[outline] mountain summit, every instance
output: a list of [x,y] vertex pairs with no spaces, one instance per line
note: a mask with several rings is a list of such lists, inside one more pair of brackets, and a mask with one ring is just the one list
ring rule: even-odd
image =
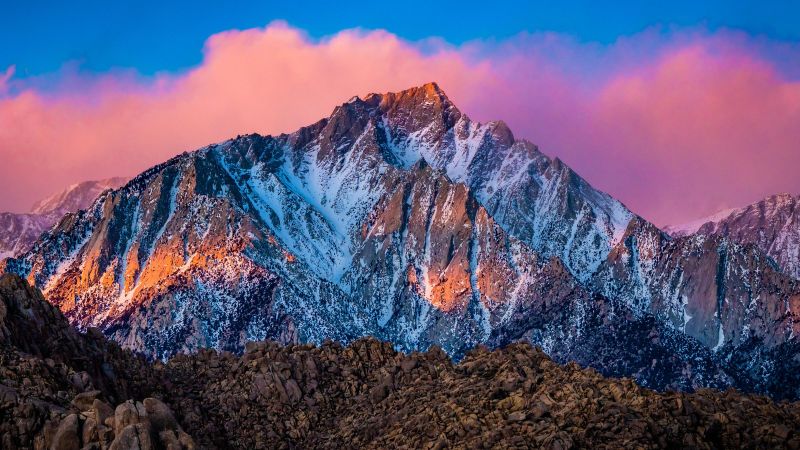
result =
[[503,122],[476,123],[456,108],[435,82],[397,93],[373,94],[337,106],[330,116],[293,133],[276,136],[248,135],[185,153],[144,172],[119,189],[105,192],[90,208],[67,216],[20,257],[8,260],[5,269],[29,279],[80,328],[95,326],[123,345],[159,358],[205,346],[240,351],[246,341],[269,339],[285,342],[349,341],[368,335],[394,342],[402,351],[423,350],[435,344],[457,358],[476,345],[502,346],[521,339],[540,346],[557,360],[575,360],[614,376],[630,376],[653,388],[738,387],[790,398],[799,395],[778,378],[799,373],[784,356],[797,351],[795,313],[800,304],[798,284],[776,270],[757,248],[732,244],[724,239],[672,239],[606,194],[595,189],[561,161],[547,157],[532,143],[516,138]]

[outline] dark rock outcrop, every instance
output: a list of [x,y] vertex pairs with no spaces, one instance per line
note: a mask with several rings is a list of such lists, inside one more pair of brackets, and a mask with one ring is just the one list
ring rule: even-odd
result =
[[0,277],[0,448],[49,448],[50,443],[57,442],[66,449],[83,441],[82,433],[86,420],[78,414],[103,398],[112,402],[121,401],[127,398],[141,398],[160,388],[160,379],[152,365],[144,358],[122,349],[115,343],[108,340],[97,330],[91,330],[83,335],[70,326],[60,311],[43,299],[40,292],[18,277],[6,275]]

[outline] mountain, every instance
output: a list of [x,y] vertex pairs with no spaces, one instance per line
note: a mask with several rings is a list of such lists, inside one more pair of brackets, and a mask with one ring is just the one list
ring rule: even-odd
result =
[[205,350],[189,355],[178,355],[165,363],[151,363],[109,341],[94,328],[83,334],[70,327],[64,316],[25,281],[11,274],[0,277],[0,441],[3,448],[190,449],[316,448],[475,447],[487,445],[502,448],[521,446],[572,448],[794,448],[800,445],[800,403],[774,402],[763,397],[707,390],[692,394],[673,392],[660,394],[637,386],[630,380],[609,379],[574,364],[561,366],[525,343],[491,351],[481,347],[471,351],[457,364],[436,347],[425,353],[404,354],[373,338],[359,339],[346,347],[330,341],[319,347],[307,345],[281,346],[273,342],[249,342],[243,355]]
[[784,398],[800,397],[796,375],[795,313],[800,299],[798,283],[778,272],[758,248],[733,244],[725,239],[671,238],[589,184],[558,159],[549,158],[529,142],[515,138],[504,122],[475,123],[458,110],[435,83],[400,92],[357,97],[335,108],[331,116],[293,133],[276,136],[247,135],[180,155],[137,176],[121,188],[103,193],[90,208],[68,215],[21,256],[6,261],[5,270],[28,278],[79,328],[97,327],[122,345],[159,358],[204,347],[241,351],[247,341],[269,339],[284,343],[335,341],[349,342],[366,335],[392,342],[402,351],[424,350],[435,344],[457,359],[478,344],[500,347],[522,340],[538,345],[558,361],[576,361],[596,368],[606,375],[633,377],[644,386],[662,389],[735,386]]
[[709,217],[697,220],[691,223],[667,228],[667,232],[675,236],[684,236],[696,234],[723,236],[741,244],[753,244],[774,260],[783,272],[795,278],[800,278],[800,198],[786,193],[771,196],[756,203],[740,208],[726,210]]
[[728,345],[737,345],[752,336],[757,336],[775,345],[792,340],[797,329],[798,318],[796,312],[800,306],[800,282],[780,272],[771,259],[752,244],[740,244],[721,236],[694,235],[682,238],[672,239],[651,224],[638,220],[632,223],[628,232],[593,277],[592,282],[596,290],[608,296],[623,298],[636,310],[648,311],[702,342],[705,346],[716,350]]
[[42,233],[50,228],[68,212],[72,212],[89,207],[102,191],[109,189],[117,188],[125,183],[128,179],[116,177],[102,180],[88,181],[72,185],[57,194],[37,202],[28,213],[0,213],[0,260],[22,253],[30,249],[30,247]]
[[120,187],[128,181],[128,178],[120,177],[107,178],[107,179],[87,181],[74,184],[67,187],[60,192],[52,195],[35,203],[30,210],[31,214],[45,215],[54,213],[59,216],[86,208],[92,204],[99,194],[108,189],[114,189]]

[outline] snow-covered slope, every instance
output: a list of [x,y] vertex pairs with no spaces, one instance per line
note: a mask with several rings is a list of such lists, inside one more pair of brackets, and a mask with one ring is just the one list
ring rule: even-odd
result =
[[[434,83],[398,93],[374,94],[342,104],[327,118],[290,134],[271,136],[248,135],[180,155],[137,176],[122,188],[104,193],[88,210],[68,215],[26,253],[7,262],[6,270],[28,277],[79,327],[97,326],[124,345],[158,357],[206,346],[239,350],[247,340],[268,338],[285,342],[343,340],[370,335],[395,342],[403,350],[425,349],[435,343],[457,357],[479,342],[498,347],[521,338],[538,344],[559,360],[577,360],[614,376],[633,376],[648,387],[732,386],[734,372],[721,357],[720,344],[734,351],[745,338],[720,329],[720,317],[766,341],[755,349],[771,349],[792,340],[797,287],[766,268],[757,253],[749,259],[755,293],[771,292],[753,302],[752,314],[724,307],[728,301],[743,303],[746,291],[720,290],[728,278],[719,278],[711,257],[663,258],[699,252],[688,244],[678,244],[604,193],[597,191],[559,160],[549,158],[527,141],[515,139],[503,122],[476,123],[460,112]],[[685,297],[693,320],[674,313]],[[702,255],[721,255],[717,242]],[[752,380],[746,377],[735,385],[749,387]],[[724,261],[737,261],[739,249]],[[781,322],[766,322],[781,312]]]
[[680,224],[663,227],[663,230],[672,236],[677,237],[684,237],[695,233],[708,222],[715,223],[721,221],[733,213],[737,209],[733,208],[728,208],[719,211],[711,215]]
[[128,180],[116,177],[108,179],[84,182],[72,185],[66,188],[61,192],[38,202],[34,205],[29,213],[0,213],[0,260],[25,252],[42,233],[51,227],[67,213],[72,212],[89,207],[99,194],[105,190],[119,187]]
[[696,233],[706,235],[716,235],[726,237],[737,243],[755,245],[776,261],[782,271],[796,278],[800,278],[800,198],[786,193],[771,196],[763,200],[745,207],[727,210],[706,218],[695,221],[690,224],[671,227],[667,227],[666,231],[675,236],[685,236]]

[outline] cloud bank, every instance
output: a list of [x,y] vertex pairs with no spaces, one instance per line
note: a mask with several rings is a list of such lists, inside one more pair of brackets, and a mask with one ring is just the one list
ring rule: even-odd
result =
[[13,65],[0,78],[0,210],[25,210],[35,200],[70,183],[84,179],[133,174],[181,152],[252,131],[264,134],[288,132],[328,115],[334,107],[354,95],[398,90],[436,80],[462,110],[478,120],[504,119],[519,137],[529,138],[548,155],[561,158],[592,183],[620,199],[633,210],[658,224],[677,223],[721,208],[743,204],[774,192],[800,192],[800,84],[785,63],[787,55],[800,56],[799,48],[766,42],[733,31],[649,30],[605,46],[575,42],[568,37],[552,34],[522,35],[503,42],[478,41],[455,47],[436,39],[411,43],[385,31],[347,30],[318,41],[283,23],[273,23],[264,28],[219,33],[207,39],[202,64],[187,71],[143,77],[128,69],[89,75],[70,65],[45,79],[15,79]]

